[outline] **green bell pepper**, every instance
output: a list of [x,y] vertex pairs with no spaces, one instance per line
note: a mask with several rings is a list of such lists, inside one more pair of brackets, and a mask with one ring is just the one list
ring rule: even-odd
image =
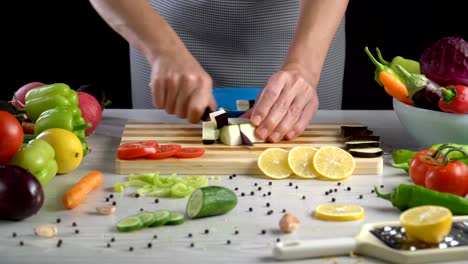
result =
[[58,168],[56,160],[54,159],[55,155],[55,152],[53,148],[47,141],[40,139],[34,139],[27,144],[23,144],[20,150],[14,155],[10,161],[10,165],[16,165],[28,170],[38,179],[42,186],[45,186],[57,173]]
[[54,84],[46,85],[42,87],[30,90],[25,97],[25,110],[27,114],[31,121],[36,122],[42,112],[63,105],[78,106],[78,95],[76,91],[70,88],[67,84],[61,83],[56,83]]
[[89,148],[85,135],[85,130],[91,126],[83,117],[80,108],[77,106],[57,106],[57,107],[47,110],[42,113],[37,120],[35,124],[34,131],[35,136],[39,135],[42,132],[50,128],[60,128],[68,130],[72,132],[79,138],[82,143],[83,149],[83,155],[87,155]]
[[45,111],[41,113],[41,114],[35,123],[34,130],[34,134],[37,135],[46,130],[50,128],[62,128],[70,131],[74,133],[79,137],[85,137],[85,130],[91,126],[82,116],[82,112],[78,106],[68,106],[62,105]]

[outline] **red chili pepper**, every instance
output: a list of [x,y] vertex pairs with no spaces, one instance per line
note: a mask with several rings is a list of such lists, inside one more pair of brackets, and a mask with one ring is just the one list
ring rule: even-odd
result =
[[442,96],[439,101],[439,107],[442,111],[446,112],[462,114],[468,114],[468,86],[460,85],[451,85],[444,88],[438,88],[443,92]]

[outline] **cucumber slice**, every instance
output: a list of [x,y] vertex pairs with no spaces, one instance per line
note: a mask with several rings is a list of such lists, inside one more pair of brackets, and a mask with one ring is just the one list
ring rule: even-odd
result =
[[153,224],[155,220],[155,215],[151,212],[146,211],[139,213],[135,216],[138,217],[143,222],[143,226],[146,227],[147,227]]
[[348,150],[351,155],[355,157],[370,158],[378,157],[382,156],[383,152],[383,150],[384,149],[376,147],[378,148],[358,148],[350,149]]
[[183,214],[175,212],[170,212],[169,220],[164,224],[167,225],[179,225],[184,223],[185,221],[185,216]]
[[220,139],[221,143],[231,146],[234,145],[242,145],[242,141],[239,126],[237,125],[227,125],[222,128],[220,134]]
[[140,229],[144,227],[144,224],[142,220],[138,217],[134,215],[125,218],[117,222],[116,227],[119,232],[127,232],[134,231]]
[[170,212],[165,210],[156,210],[158,211],[153,211],[152,213],[154,216],[154,220],[152,224],[148,227],[156,227],[161,226],[167,223],[170,219]]
[[234,208],[237,204],[237,197],[235,193],[231,190],[227,188],[220,186],[206,186],[197,189],[193,192],[189,198],[187,203],[186,210],[187,215],[191,218],[198,218],[219,215],[225,214]]

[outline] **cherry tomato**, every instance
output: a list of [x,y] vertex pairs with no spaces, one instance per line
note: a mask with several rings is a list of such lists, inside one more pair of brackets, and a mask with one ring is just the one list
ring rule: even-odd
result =
[[194,158],[203,156],[205,152],[205,149],[196,147],[183,147],[176,152],[174,156],[178,158]]
[[427,175],[425,180],[425,184],[426,188],[442,192],[450,193],[458,195],[464,197],[468,194],[468,166],[460,161],[449,161],[446,165],[437,166],[433,170],[429,171]]
[[125,143],[118,146],[117,153],[118,158],[124,160],[131,159],[140,158],[149,154],[155,153],[159,148],[159,143],[155,140],[149,140],[145,141],[142,141]]
[[145,158],[150,159],[162,159],[170,157],[174,155],[181,147],[180,145],[176,144],[161,144],[163,145],[159,145],[159,149],[154,153],[146,155]]
[[411,178],[414,183],[421,186],[425,186],[425,181],[427,173],[434,168],[434,166],[430,164],[430,160],[426,158],[425,157],[434,153],[436,151],[434,150],[421,150],[414,156],[410,163],[409,168],[409,174]]
[[20,123],[17,118],[10,113],[6,111],[0,110],[0,164],[7,164],[13,156],[21,147],[23,143],[24,135],[23,129]]

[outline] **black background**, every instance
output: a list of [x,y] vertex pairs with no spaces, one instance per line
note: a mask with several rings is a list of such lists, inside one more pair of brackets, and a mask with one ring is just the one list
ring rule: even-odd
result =
[[[80,85],[90,83],[102,87],[112,102],[111,108],[131,108],[129,49],[127,42],[111,29],[99,16],[88,1],[5,1],[2,7],[2,15],[0,19],[2,27],[2,54],[0,62],[2,67],[2,86],[0,93],[0,100],[9,100],[15,90],[27,82],[38,81],[45,83],[64,82],[77,89]],[[444,36],[459,36],[468,41],[468,26],[464,1],[446,1],[360,0],[351,0],[346,15],[346,30],[347,52],[344,85],[343,109],[392,109],[390,97],[373,80],[374,67],[364,52],[364,47],[368,46],[372,51],[378,46],[387,60],[397,55],[418,60],[424,49],[428,47]]]

